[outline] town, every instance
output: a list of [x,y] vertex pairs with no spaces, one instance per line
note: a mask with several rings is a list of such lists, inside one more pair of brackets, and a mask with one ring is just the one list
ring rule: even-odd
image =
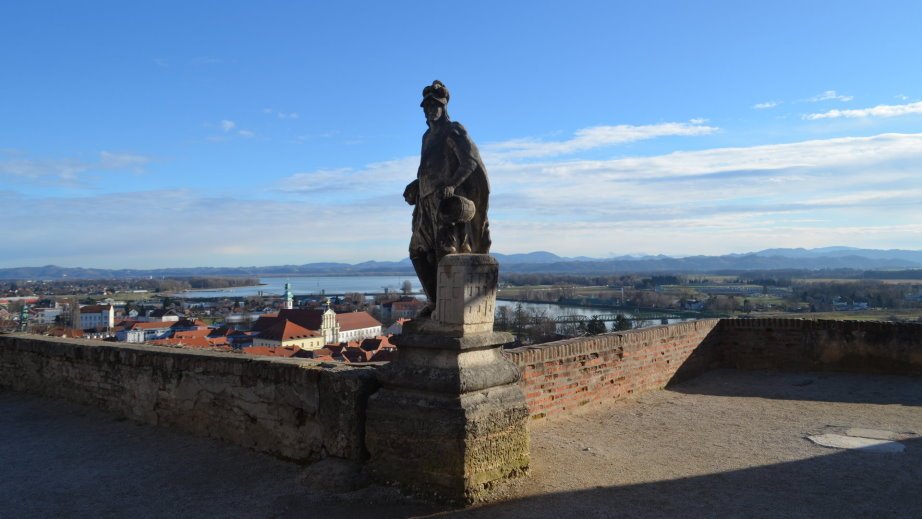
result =
[[[346,363],[388,362],[395,359],[397,348],[389,339],[401,333],[403,324],[414,317],[424,305],[408,280],[382,293],[294,294],[288,282],[283,294],[261,293],[244,297],[197,297],[196,289],[216,289],[259,285],[257,278],[182,278],[99,280],[7,281],[0,284],[0,330],[27,331],[44,335],[218,351],[249,355],[313,359]],[[910,322],[922,320],[922,283],[918,280],[870,280],[854,276],[837,279],[810,279],[754,272],[746,276],[697,275],[662,275],[578,276],[508,274],[502,280],[496,315],[496,329],[511,332],[516,339],[507,348],[706,317],[755,317],[791,315],[816,318],[869,319]]]

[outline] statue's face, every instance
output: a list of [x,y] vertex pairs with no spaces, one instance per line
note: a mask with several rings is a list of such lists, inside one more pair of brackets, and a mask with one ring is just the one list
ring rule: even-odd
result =
[[436,102],[426,102],[423,107],[427,122],[431,123],[436,121],[441,118],[443,113],[443,109],[442,105]]

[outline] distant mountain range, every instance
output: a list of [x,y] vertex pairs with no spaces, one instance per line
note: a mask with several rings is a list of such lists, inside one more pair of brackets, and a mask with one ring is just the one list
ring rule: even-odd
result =
[[[508,254],[492,253],[501,263],[503,271],[511,273],[602,274],[664,272],[703,272],[794,269],[812,270],[831,269],[922,269],[922,250],[884,250],[843,247],[826,247],[817,249],[785,248],[768,249],[757,252],[716,256],[671,257],[662,255],[626,256],[602,259],[583,257],[562,257],[549,252],[541,251],[522,254]],[[259,267],[214,267],[139,269],[107,269],[53,266],[5,268],[0,270],[0,279],[109,279],[155,277],[224,276],[244,277],[332,275],[413,275],[412,266],[408,258],[397,262],[374,261],[352,264],[331,262]]]

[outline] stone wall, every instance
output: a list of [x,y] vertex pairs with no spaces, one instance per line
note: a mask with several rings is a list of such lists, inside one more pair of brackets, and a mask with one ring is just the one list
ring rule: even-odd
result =
[[[0,336],[0,386],[97,406],[137,421],[169,426],[297,460],[311,460],[327,455],[357,460],[365,459],[365,418],[367,399],[378,387],[374,368],[158,347],[12,334]],[[617,399],[659,388],[715,367],[750,369],[814,370],[922,374],[922,324],[792,319],[712,319],[555,342],[505,351],[504,355],[518,367],[529,413],[534,418],[566,413],[592,402]]]
[[128,344],[11,334],[0,336],[0,386],[99,407],[133,420],[170,427],[223,440],[249,448],[297,460],[313,460],[327,455],[362,461],[366,455],[364,444],[364,420],[367,398],[377,387],[372,368],[359,368],[301,360],[282,359]]
[[817,371],[829,370],[864,373],[922,374],[922,324],[863,321],[842,321],[775,318],[771,319],[726,319],[721,321],[717,332],[720,365],[727,368]]
[[521,383],[532,418],[537,418],[563,413],[592,402],[622,398],[636,393],[664,387],[667,383],[696,375],[712,367],[715,357],[712,338],[719,321],[715,318],[697,321],[567,340],[508,350],[505,355],[522,371]]

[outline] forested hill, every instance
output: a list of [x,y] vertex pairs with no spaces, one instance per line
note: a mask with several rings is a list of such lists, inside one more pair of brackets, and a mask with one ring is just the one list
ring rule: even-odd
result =
[[[504,273],[523,273],[597,274],[659,272],[706,272],[791,269],[804,270],[843,269],[872,270],[897,270],[922,269],[922,250],[887,250],[829,247],[820,249],[770,249],[753,253],[712,256],[671,257],[662,255],[654,256],[626,256],[603,259],[583,257],[562,257],[552,253],[542,251],[523,254],[492,254],[500,260]],[[0,270],[0,279],[115,279],[157,277],[242,277],[360,275],[413,275],[413,270],[408,258],[400,261],[370,261],[356,264],[338,263],[309,263],[300,265],[139,269],[108,269],[54,266],[5,268]]]

